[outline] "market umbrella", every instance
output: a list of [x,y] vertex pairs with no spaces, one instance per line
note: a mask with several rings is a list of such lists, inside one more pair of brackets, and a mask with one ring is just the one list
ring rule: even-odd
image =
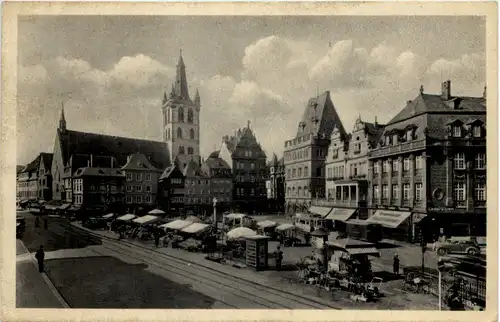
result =
[[189,216],[184,220],[194,223],[203,223],[203,221],[199,218],[195,216]]
[[149,210],[148,214],[153,215],[161,215],[166,213],[163,210],[159,209],[154,209],[150,211]]
[[321,228],[319,228],[315,230],[311,233],[311,236],[316,237],[324,238],[328,236],[328,232],[324,229],[320,227]]
[[242,227],[237,227],[228,232],[226,235],[228,239],[236,239],[240,238],[254,236],[258,234],[250,228]]

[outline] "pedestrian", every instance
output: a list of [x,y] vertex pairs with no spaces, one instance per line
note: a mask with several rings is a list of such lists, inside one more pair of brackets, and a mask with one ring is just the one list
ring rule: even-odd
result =
[[44,229],[47,230],[48,228],[48,219],[46,218],[44,218]]
[[155,230],[154,232],[155,246],[158,247],[160,242],[160,237],[159,232]]
[[399,270],[400,260],[397,254],[395,254],[393,260],[393,273],[398,276],[399,276]]
[[275,251],[276,269],[279,270],[280,270],[282,265],[283,253],[280,246],[278,246],[276,251]]
[[40,274],[44,272],[44,260],[45,254],[43,250],[43,246],[42,244],[37,252],[36,252],[35,257],[37,260]]
[[40,226],[39,217],[36,217],[35,222],[35,227],[39,227]]

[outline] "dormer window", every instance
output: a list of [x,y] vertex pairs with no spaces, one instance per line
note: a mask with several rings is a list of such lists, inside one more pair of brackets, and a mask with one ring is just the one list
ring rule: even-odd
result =
[[452,136],[455,137],[462,137],[462,127],[459,125],[453,125],[452,128]]
[[395,134],[393,136],[393,142],[392,142],[395,146],[398,142],[398,136],[399,135]]
[[472,129],[473,138],[474,137],[476,137],[477,138],[482,136],[482,127],[479,125],[474,125]]
[[386,136],[385,141],[385,145],[390,145],[391,143],[391,137],[390,136]]

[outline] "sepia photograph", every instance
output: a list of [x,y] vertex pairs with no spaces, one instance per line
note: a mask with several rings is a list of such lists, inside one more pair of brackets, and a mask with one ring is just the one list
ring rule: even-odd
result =
[[[497,264],[497,219],[486,220],[497,213],[497,188],[497,92],[496,73],[496,32],[487,31],[496,15],[464,14],[375,15],[333,14],[323,7],[308,15],[306,10],[264,12],[214,14],[217,5],[184,6],[174,14],[158,3],[158,13],[130,9],[119,14],[83,12],[68,11],[21,10],[8,17],[15,30],[8,38],[14,64],[2,76],[14,85],[9,105],[4,105],[3,157],[2,181],[9,176],[1,195],[13,207],[3,213],[2,232],[9,231],[2,248],[15,249],[14,279],[2,276],[13,288],[13,309],[91,309],[356,310],[363,319],[370,319],[370,311],[497,311],[496,272],[489,269]],[[492,51],[494,64],[487,64]]]

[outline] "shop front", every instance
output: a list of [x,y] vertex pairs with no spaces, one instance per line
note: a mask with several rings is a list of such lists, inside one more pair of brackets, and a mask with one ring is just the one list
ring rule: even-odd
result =
[[453,209],[448,210],[439,208],[437,209],[430,208],[427,218],[422,221],[422,225],[431,235],[436,237],[443,236],[486,236],[486,224],[487,218],[486,211],[470,212],[459,212],[461,210]]
[[391,239],[395,240],[413,242],[412,233],[411,212],[400,211],[386,210],[377,210],[373,215],[366,220],[367,223],[378,224],[382,226],[382,234],[383,238]]
[[355,217],[357,213],[357,209],[347,208],[332,208],[332,211],[323,219],[332,221],[332,226],[333,230],[345,232],[345,222],[349,220],[350,219]]

